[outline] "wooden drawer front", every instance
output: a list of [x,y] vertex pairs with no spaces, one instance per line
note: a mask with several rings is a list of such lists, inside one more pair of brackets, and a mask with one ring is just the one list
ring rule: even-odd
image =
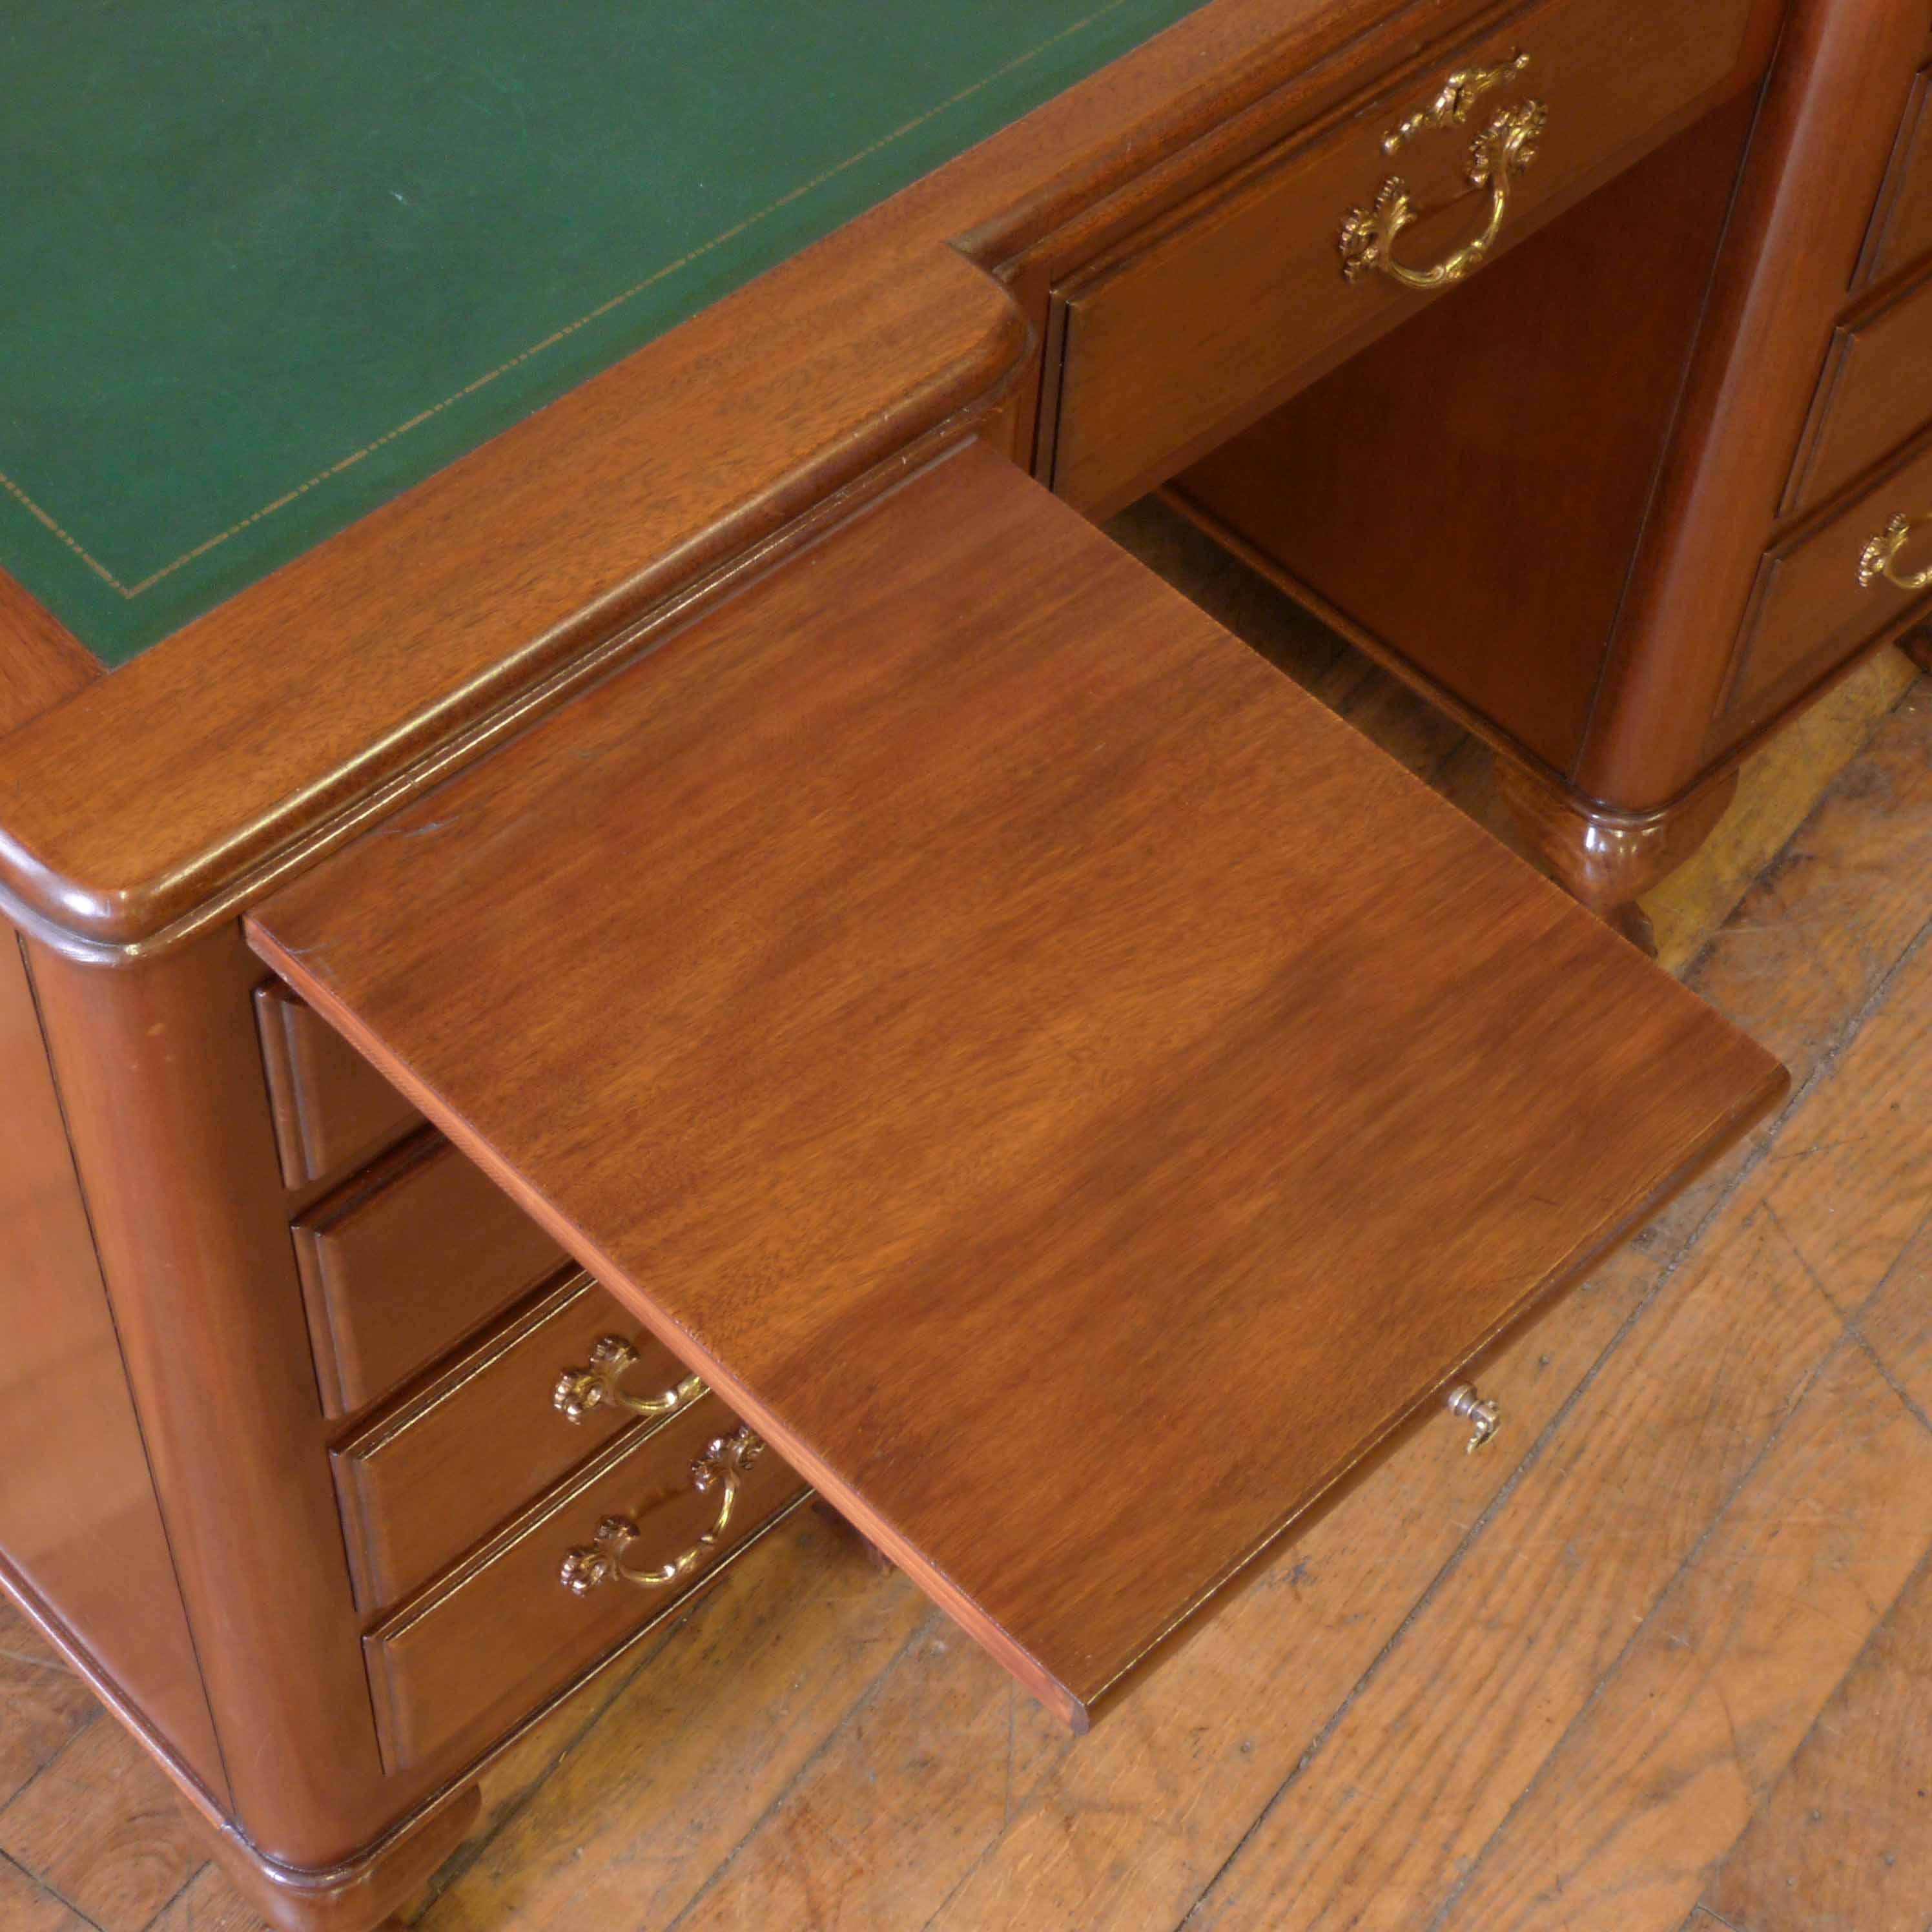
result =
[[566,1259],[558,1244],[440,1136],[425,1131],[334,1192],[296,1222],[292,1229],[325,1411],[332,1416],[352,1414],[383,1396],[536,1286]]
[[1881,280],[1932,249],[1932,68],[1918,74],[1903,122],[1898,142],[1873,220],[1858,272],[1861,285]]
[[614,1337],[637,1356],[616,1381],[620,1394],[649,1398],[674,1390],[686,1377],[682,1364],[587,1276],[578,1273],[492,1333],[425,1388],[400,1400],[332,1454],[358,1604],[367,1610],[399,1602],[626,1427],[642,1426],[638,1412],[589,1380],[593,1397],[573,1423],[554,1400],[565,1372],[586,1370],[599,1343]]
[[422,1117],[402,1096],[293,992],[277,983],[258,988],[255,1001],[277,1146],[284,1183],[292,1188],[320,1180],[374,1153],[421,1124]]
[[1785,508],[1787,514],[1820,502],[1932,419],[1932,279],[1916,284],[1875,314],[1836,331]]
[[614,1576],[575,1595],[562,1584],[562,1564],[572,1550],[596,1551],[599,1524],[614,1514],[628,1519],[640,1534],[626,1560],[648,1568],[692,1550],[718,1517],[722,1485],[700,1493],[692,1482],[692,1461],[737,1426],[715,1397],[707,1396],[652,1432],[620,1438],[570,1484],[518,1519],[482,1550],[364,1639],[385,1762],[393,1772],[412,1767],[458,1741],[477,1745],[500,1733],[607,1654],[658,1620],[803,1490],[800,1478],[768,1449],[751,1465],[718,1544],[670,1587],[650,1590]]
[[1843,514],[1768,554],[1746,626],[1731,698],[1719,729],[1727,742],[1751,724],[1766,703],[1779,704],[1894,624],[1926,596],[1882,578],[1862,584],[1860,568],[1868,543],[1882,536],[1892,518],[1903,514],[1920,526],[1894,561],[1900,576],[1932,566],[1932,443],[1923,440]]
[[[1436,63],[1333,128],[1269,158],[1060,291],[1064,364],[1051,477],[1055,491],[1090,511],[1112,508],[1286,394],[1292,377],[1331,364],[1340,345],[1381,332],[1426,297],[1372,269],[1346,280],[1338,247],[1345,217],[1374,207],[1383,184],[1399,175],[1421,208],[1454,203],[1400,236],[1394,254],[1406,266],[1426,268],[1483,227],[1491,201],[1466,178],[1474,140],[1498,112],[1534,100],[1548,109],[1534,161],[1510,188],[1501,241],[1670,130],[1675,117],[1731,75],[1739,61],[1754,0],[1556,0],[1518,15],[1457,56]],[[1502,65],[1520,50],[1529,62],[1483,93],[1462,124],[1419,133],[1392,156],[1384,147],[1400,124],[1430,104],[1452,72]]]

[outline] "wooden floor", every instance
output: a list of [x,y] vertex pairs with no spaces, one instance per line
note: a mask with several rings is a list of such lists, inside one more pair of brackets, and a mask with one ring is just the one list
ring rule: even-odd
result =
[[[898,1576],[876,1575],[809,1511],[768,1541],[666,1637],[551,1720],[488,1778],[484,1821],[419,1909],[422,1932],[986,1928],[1275,1932],[1928,1932],[1932,1927],[1932,688],[1888,654],[1750,770],[1741,803],[1701,860],[1652,906],[1666,962],[1789,1061],[1796,1087],[1785,1110],[1485,1377],[1507,1412],[1496,1444],[1472,1458],[1450,1423],[1414,1439],[1086,1740],[1064,1736]],[[20,1623],[0,1619],[0,1927],[5,1932],[252,1932],[255,1923],[196,1850],[157,1773]],[[1120,532],[1322,697],[1479,817],[1495,822],[1485,756],[1466,738],[1160,515],[1142,509]]]

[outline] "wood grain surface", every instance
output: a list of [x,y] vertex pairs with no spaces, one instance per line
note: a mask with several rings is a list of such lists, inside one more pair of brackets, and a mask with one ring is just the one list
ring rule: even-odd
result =
[[420,1122],[413,1108],[335,1033],[278,982],[269,982],[257,989],[254,1001],[283,1178],[292,1190],[325,1180],[358,1158],[367,1158]]
[[397,1603],[638,1418],[616,1402],[600,1402],[572,1424],[553,1401],[560,1375],[584,1367],[599,1341],[612,1336],[634,1346],[639,1358],[621,1382],[627,1393],[654,1397],[676,1387],[684,1373],[669,1352],[586,1276],[577,1273],[507,1319],[425,1383],[387,1406],[331,1452],[358,1601],[370,1610]]
[[441,1136],[428,1128],[302,1214],[291,1228],[325,1410],[333,1417],[353,1414],[382,1397],[535,1288],[565,1259],[557,1244]]
[[1889,296],[1882,306],[1841,326],[1836,332],[1784,511],[1792,514],[1823,499],[1932,421],[1932,281],[1919,281]]
[[1405,671],[1490,740],[1564,772],[1579,750],[1662,452],[1755,104],[1749,96],[1676,137],[1476,275],[1452,301],[1434,304],[1174,479],[1178,506],[1233,538],[1252,564],[1316,596],[1360,647]]
[[1776,1065],[1034,485],[974,446],[373,838],[302,879],[252,921],[254,943],[850,1516],[1052,1706],[1078,1724],[1140,1662],[1509,1322],[1610,1246],[1777,1097]]
[[1339,125],[1296,140],[1230,188],[1219,184],[1201,207],[1084,272],[1064,290],[1064,358],[1051,474],[1056,491],[1096,513],[1114,509],[1255,416],[1300,371],[1332,366],[1341,352],[1416,311],[1426,298],[1378,274],[1348,281],[1337,272],[1336,236],[1351,208],[1371,206],[1384,180],[1398,172],[1430,214],[1400,242],[1400,258],[1418,268],[1448,254],[1484,226],[1490,199],[1467,180],[1468,141],[1457,130],[1415,140],[1393,164],[1384,140],[1407,112],[1429,100],[1448,70],[1504,64],[1521,50],[1531,64],[1485,100],[1472,128],[1498,107],[1538,100],[1550,116],[1535,160],[1511,191],[1503,249],[1681,128],[1735,81],[1760,39],[1757,0],[1727,0],[1690,9],[1618,0],[1557,0],[1517,12],[1382,98],[1353,104]]
[[1815,389],[1822,357],[1846,293],[1924,41],[1929,16],[1925,0],[1878,0],[1849,7],[1834,0],[1798,0],[1790,8],[1712,288],[1706,319],[1684,379],[1677,429],[1663,468],[1574,781],[1586,795],[1634,811],[1666,804],[1690,784],[1707,762],[1706,727],[1722,707],[1738,637]]
[[1709,1902],[1726,1924],[1753,1932],[1865,1932],[1880,1928],[1915,1932],[1932,1919],[1932,1564],[1922,1562],[1908,1587],[1898,1598],[1775,1789],[1736,1845],[1709,1890]]
[[560,1568],[572,1550],[593,1546],[598,1523],[615,1513],[638,1525],[644,1545],[629,1559],[644,1567],[670,1563],[712,1529],[720,1513],[720,1491],[701,1492],[692,1481],[692,1463],[710,1442],[729,1436],[737,1423],[709,1396],[655,1426],[619,1438],[568,1482],[546,1496],[368,1634],[365,1646],[386,1762],[398,1770],[448,1757],[453,1742],[480,1749],[638,1630],[672,1613],[682,1598],[718,1576],[738,1549],[798,1498],[804,1486],[776,1455],[760,1454],[746,1474],[728,1528],[700,1565],[668,1589],[646,1589],[614,1580],[581,1595],[562,1587]]
[[1860,266],[1860,280],[1866,283],[1882,280],[1932,248],[1932,70],[1922,69],[1916,80],[1901,127],[1898,143]]
[[[894,1928],[938,1918],[939,1932],[1171,1932],[1262,1815],[1302,1784],[1339,1806],[1353,1796],[1329,1771],[1331,1747],[1359,1721],[1360,1690],[1409,1646],[1430,1650],[1444,1699],[1482,1700],[1488,1687],[1459,1627],[1413,1613],[1484,1544],[1524,1546],[1519,1508],[1580,1382],[1612,1382],[1663,1306],[1659,1292],[1720,1232],[1711,1210],[1743,1181],[1806,1159],[1790,1113],[1760,1130],[1480,1375],[1503,1397],[1509,1420],[1489,1456],[1443,1455],[1437,1427],[1409,1439],[1085,1740],[1071,1741],[899,1576],[878,1577],[808,1510],[746,1557],[736,1576],[532,1732],[486,1774],[474,1837],[409,1915],[427,1932],[556,1932],[593,1924]],[[1902,703],[1779,854],[1799,786],[1819,786],[1857,740],[1781,738],[1744,776],[1745,800],[1726,827],[1766,843],[1688,866],[1653,908],[1696,986],[1781,1054],[1819,1096],[1844,1081],[1847,1046],[1889,1006],[1926,914],[1923,882],[1932,863],[1932,685]],[[1914,1787],[1858,1778],[1870,1763],[1911,1764],[1932,1736],[1932,1708],[1884,1633],[1904,1621],[1908,1592],[1846,1682],[1868,1685],[1852,1706],[1828,1703],[1796,1765],[1825,1752],[1802,1804],[1744,1844],[1774,1860],[1751,1895],[1797,1916],[1655,1918],[1667,1841],[1633,1831],[1614,1840],[1634,1904],[1618,1932],[1814,1932],[1807,1901],[1832,1902],[1826,1862],[1898,1820],[1894,1888],[1864,1887],[1886,1931],[1932,1893],[1912,1838]],[[1198,556],[1192,533],[1144,518],[1129,534],[1246,636],[1487,824],[1489,757],[1256,582]],[[51,1694],[28,1702],[28,1666],[0,1658],[0,1764],[32,1770],[61,1749],[92,1700],[40,1652]],[[261,1922],[219,1869],[205,1866],[154,1921],[154,1932],[260,1932]],[[1870,1342],[1888,1306],[1897,1354],[1926,1346],[1923,1232],[1858,1318]],[[85,1923],[29,1871],[0,1858],[0,1922],[32,1932],[84,1932]],[[1640,1454],[1588,1478],[1669,1509],[1668,1464]],[[1645,1756],[1596,1792],[1597,1828],[1654,1802]],[[1678,1599],[1721,1610],[1790,1532],[1771,1519],[1724,1586]],[[1774,1622],[1760,1671],[1774,1677],[1820,1634],[1803,1613]],[[1531,1598],[1491,1605],[1532,1652],[1564,1638]],[[1698,1296],[1706,1316],[1723,1323],[1745,1251],[1734,1246]],[[1438,1832],[1456,1808],[1489,1795],[1453,1778],[1412,1826]],[[1834,1490],[1855,1564],[1872,1492]],[[1580,1560],[1620,1572],[1634,1546],[1608,1538],[1579,1544]],[[1877,1124],[1922,1116],[1932,1094],[1894,1091]],[[33,1636],[0,1615],[0,1652],[34,1656]],[[1700,1651],[1722,1630],[1682,1618],[1665,1628]],[[142,1808],[154,1832],[184,1836],[164,1804]],[[1726,926],[1735,884],[1773,859]],[[1530,1918],[1539,1932],[1563,1932],[1560,1902]],[[128,1740],[128,1779],[160,1782]],[[1843,1376],[1811,1387],[1847,1400],[1862,1386]],[[1572,1752],[1552,1762],[1554,1781],[1589,1768]],[[1887,1135],[1851,1122],[1881,1166]],[[1747,808],[1753,790],[1768,788],[1774,823]],[[1711,1538],[1688,1559],[1687,1582],[1721,1544]],[[1710,1895],[1720,1909],[1742,1850]],[[1856,1438],[1867,1423],[1842,1408],[1839,1428]],[[1363,1910],[1372,1898],[1372,1867],[1355,1888]]]
[[13,934],[0,927],[0,1573],[71,1630],[210,1790],[225,1790],[225,1775],[142,1432],[22,950]]
[[1932,436],[1922,431],[1896,458],[1822,524],[1811,519],[1768,554],[1756,600],[1739,642],[1740,658],[1735,683],[1712,736],[1714,743],[1741,736],[1821,673],[1855,651],[1862,642],[1905,621],[1926,598],[1888,580],[1862,581],[1860,565],[1864,547],[1898,512],[1910,517],[1920,530],[1898,560],[1900,572],[1908,575],[1925,568],[1928,548],[1924,519],[1932,507]]

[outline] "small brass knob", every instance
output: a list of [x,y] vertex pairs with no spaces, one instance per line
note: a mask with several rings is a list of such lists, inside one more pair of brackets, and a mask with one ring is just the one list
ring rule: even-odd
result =
[[1460,1383],[1448,1391],[1445,1403],[1451,1413],[1472,1423],[1472,1433],[1465,1451],[1472,1454],[1484,1446],[1493,1436],[1500,1424],[1502,1413],[1496,1401],[1482,1397],[1472,1383]]

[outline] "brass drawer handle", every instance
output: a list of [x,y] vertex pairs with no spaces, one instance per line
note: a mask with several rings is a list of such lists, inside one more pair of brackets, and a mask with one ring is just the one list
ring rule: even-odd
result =
[[1916,573],[1901,573],[1897,567],[1897,560],[1913,534],[1914,520],[1902,512],[1892,517],[1884,528],[1867,542],[1861,556],[1857,577],[1861,587],[1869,590],[1882,580],[1899,588],[1914,593],[1932,587],[1932,565]]
[[686,1406],[707,1392],[706,1384],[695,1374],[688,1376],[662,1393],[640,1396],[626,1392],[621,1386],[621,1378],[640,1358],[634,1346],[619,1336],[605,1336],[596,1342],[586,1367],[564,1370],[554,1390],[553,1405],[571,1424],[581,1424],[592,1409],[608,1403],[644,1416],[667,1415]]
[[741,1424],[731,1435],[714,1438],[692,1461],[690,1472],[692,1489],[700,1494],[708,1493],[721,1480],[724,1486],[714,1523],[692,1545],[656,1566],[640,1567],[626,1562],[626,1551],[643,1534],[634,1520],[616,1514],[598,1523],[593,1544],[573,1548],[566,1554],[560,1568],[560,1582],[573,1594],[581,1597],[613,1579],[647,1589],[664,1588],[689,1574],[718,1544],[729,1526],[742,1481],[766,1445],[747,1426]]
[[[1401,234],[1420,218],[1404,177],[1392,175],[1384,180],[1372,207],[1352,209],[1342,223],[1339,243],[1345,278],[1352,283],[1372,272],[1381,272],[1404,286],[1428,291],[1466,280],[1487,258],[1502,230],[1514,181],[1534,162],[1549,112],[1544,103],[1530,99],[1495,113],[1472,146],[1466,176],[1473,188],[1488,189],[1490,208],[1483,230],[1438,262],[1425,268],[1412,268],[1396,259],[1394,247]],[[1384,139],[1383,151],[1391,156],[1422,133],[1465,122],[1481,95],[1526,69],[1530,57],[1519,52],[1506,63],[1452,74],[1436,98],[1411,115]]]
[[1492,1438],[1500,1424],[1502,1413],[1495,1401],[1481,1397],[1473,1384],[1462,1383],[1449,1390],[1445,1400],[1450,1413],[1471,1421],[1473,1430],[1466,1448],[1466,1453],[1473,1453],[1486,1445]]

